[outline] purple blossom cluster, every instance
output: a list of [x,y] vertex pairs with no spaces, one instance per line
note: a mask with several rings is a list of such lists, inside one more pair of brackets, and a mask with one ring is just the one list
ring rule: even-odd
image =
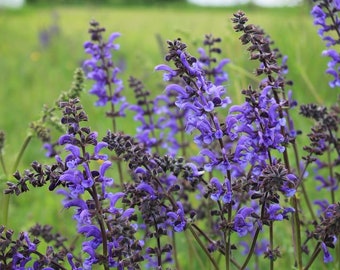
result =
[[[214,269],[245,269],[252,266],[260,270],[260,261],[267,259],[270,270],[285,250],[279,247],[281,242],[276,239],[277,222],[287,224],[293,237],[295,267],[307,270],[322,251],[325,264],[335,260],[330,249],[339,248],[340,225],[339,180],[340,140],[338,134],[340,122],[339,102],[330,108],[314,104],[300,105],[300,115],[313,120],[315,124],[307,138],[311,141],[303,148],[305,155],[300,159],[296,139],[302,133],[294,129],[294,120],[290,112],[298,105],[287,87],[293,84],[285,78],[288,72],[287,57],[283,56],[263,30],[257,26],[249,24],[244,12],[238,11],[233,16],[234,30],[241,34],[240,40],[250,53],[250,60],[259,62],[254,74],[261,77],[260,84],[241,90],[245,101],[241,104],[232,104],[225,85],[229,75],[224,69],[229,60],[220,58],[221,50],[217,45],[222,40],[207,34],[203,43],[207,50],[200,48],[198,59],[189,53],[187,45],[179,39],[167,42],[166,64],[157,65],[154,69],[164,72],[164,94],[154,97],[137,78],[130,77],[129,84],[134,91],[136,104],[129,106],[122,95],[123,83],[118,77],[120,70],[114,65],[111,53],[120,47],[114,42],[120,33],[113,33],[105,43],[103,35],[105,30],[96,22],[90,22],[91,41],[85,43],[84,48],[91,58],[83,63],[88,79],[95,81],[90,92],[98,97],[97,106],[111,105],[111,109],[106,116],[113,118],[113,128],[101,140],[97,132],[86,126],[88,116],[81,106],[77,91],[60,97],[58,101],[62,114],[60,121],[64,131],[56,143],[45,145],[54,160],[53,165],[43,165],[35,161],[29,170],[14,173],[17,183],[8,182],[5,193],[18,195],[29,190],[30,186],[41,187],[49,183],[49,190],[62,195],[64,209],[73,209],[78,249],[67,245],[67,239],[52,231],[52,227],[38,224],[14,240],[13,231],[0,226],[0,269],[92,269],[100,267],[104,269],[180,269],[183,249],[177,241],[185,235],[189,249],[197,251],[191,240],[195,241],[200,249],[199,262],[203,253]],[[323,27],[320,35],[338,28],[339,1],[318,1],[312,12],[316,18],[315,23]],[[138,123],[137,134],[131,135],[116,131],[115,117],[124,116],[126,107],[135,113],[134,120]],[[323,198],[314,202],[319,208],[315,214],[304,184],[311,174],[321,185],[316,190],[327,190],[330,195],[329,200]],[[34,130],[49,142],[48,131],[39,125],[32,125]],[[46,253],[42,253],[37,247],[41,240],[47,243]],[[328,46],[337,45],[337,40],[327,36]],[[0,131],[0,155],[4,144],[4,133]],[[303,211],[300,195],[304,197],[308,212]],[[113,177],[117,173],[122,178],[118,185]],[[116,162],[119,166],[116,172],[113,166]]]
[[[64,159],[56,155],[56,160],[59,167],[63,168],[63,173],[59,176],[60,185],[66,187],[57,191],[65,197],[63,204],[65,208],[75,208],[75,213],[73,217],[77,223],[77,232],[85,237],[82,243],[82,251],[88,255],[84,261],[81,269],[91,269],[94,264],[103,264],[105,269],[112,267],[123,268],[125,263],[131,265],[129,269],[140,260],[139,251],[143,245],[143,241],[139,241],[134,238],[137,226],[134,221],[134,208],[128,208],[124,209],[116,206],[119,200],[124,197],[124,192],[112,192],[108,189],[113,186],[114,182],[112,178],[106,176],[107,171],[110,167],[112,162],[108,160],[108,155],[101,153],[102,149],[107,148],[107,143],[98,141],[96,132],[91,132],[90,129],[81,127],[80,122],[88,120],[77,100],[66,103],[61,103],[64,116],[61,121],[68,126],[68,133],[60,137],[59,141],[59,145],[63,146],[67,154]],[[102,163],[97,170],[90,169],[96,161]],[[94,147],[92,152],[86,152],[90,145]],[[116,249],[117,246],[129,248],[122,249],[118,252]],[[103,254],[99,255],[98,249],[102,249]],[[72,268],[76,269],[74,263],[72,263]]]
[[119,45],[113,42],[121,35],[118,33],[112,33],[107,42],[103,38],[102,33],[105,32],[105,28],[100,27],[99,23],[95,21],[90,22],[91,28],[89,32],[91,35],[91,41],[86,42],[84,45],[85,52],[91,55],[92,58],[85,61],[83,65],[87,78],[94,81],[90,94],[96,95],[98,99],[95,106],[105,106],[108,102],[112,106],[119,106],[119,110],[110,112],[110,117],[125,116],[125,110],[128,105],[121,93],[123,89],[123,82],[118,77],[120,71],[119,67],[114,65],[112,58],[112,50],[119,50]]
[[340,82],[339,75],[340,71],[339,67],[340,57],[339,52],[332,48],[339,43],[340,35],[340,20],[338,16],[338,12],[340,11],[340,2],[337,0],[323,0],[319,1],[315,1],[316,3],[311,12],[311,14],[314,18],[314,24],[320,27],[318,31],[319,36],[326,42],[328,49],[323,51],[321,54],[328,57],[332,59],[328,63],[328,68],[326,72],[335,78],[329,82],[330,87],[334,88],[340,86]]
[[135,112],[134,120],[138,121],[140,124],[137,128],[136,138],[147,147],[150,151],[154,151],[157,153],[161,153],[161,149],[166,149],[167,154],[174,156],[178,153],[179,149],[185,149],[184,142],[180,142],[179,134],[183,129],[180,118],[183,116],[183,113],[173,109],[174,107],[170,92],[156,96],[158,97],[153,98],[150,95],[150,91],[145,90],[143,83],[139,80],[133,77],[130,77],[129,82],[130,87],[135,91],[136,105],[130,105],[129,109]]

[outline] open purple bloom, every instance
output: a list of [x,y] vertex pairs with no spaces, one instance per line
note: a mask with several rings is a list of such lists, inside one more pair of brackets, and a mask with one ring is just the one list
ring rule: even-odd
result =
[[211,193],[210,198],[215,201],[218,201],[220,198],[223,192],[222,185],[218,179],[214,177],[210,181],[210,183],[212,187],[213,192]]
[[254,209],[249,207],[244,207],[240,209],[235,216],[234,220],[234,224],[233,229],[237,232],[240,237],[242,237],[246,235],[253,230],[254,225],[253,222],[251,215],[252,214],[254,213]]
[[110,204],[109,211],[112,213],[118,213],[122,211],[122,209],[116,208],[116,205],[117,201],[125,196],[125,193],[123,192],[118,192],[116,193],[109,193],[108,192],[107,197],[109,200]]
[[184,211],[183,206],[180,202],[177,202],[178,209],[174,212],[168,212],[167,215],[169,219],[168,220],[168,221],[174,229],[175,232],[180,232],[184,230],[186,226],[187,221],[186,220]]
[[325,243],[323,242],[322,241],[321,246],[322,250],[324,254],[324,257],[323,258],[325,263],[328,263],[333,261],[333,258],[328,249]]
[[78,199],[65,200],[63,204],[65,208],[76,207],[77,207],[76,213],[74,214],[73,218],[77,221],[78,225],[79,226],[91,224],[91,215],[87,205],[86,202],[81,199],[80,199],[76,198]]

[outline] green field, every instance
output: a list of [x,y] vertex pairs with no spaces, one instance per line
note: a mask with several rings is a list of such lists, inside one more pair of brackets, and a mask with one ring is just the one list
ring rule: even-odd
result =
[[[252,83],[256,86],[257,79],[251,75],[258,62],[249,64],[246,48],[240,45],[238,33],[234,33],[230,19],[237,8],[182,8],[169,7],[164,9],[157,7],[134,8],[114,7],[60,7],[51,8],[45,7],[36,8],[28,7],[18,11],[0,10],[0,116],[0,128],[6,132],[6,145],[4,152],[6,165],[10,170],[23,141],[26,137],[28,124],[40,117],[40,112],[44,104],[52,104],[62,91],[68,89],[72,80],[73,72],[87,56],[83,51],[83,43],[89,39],[87,32],[89,20],[96,19],[107,29],[107,36],[112,32],[119,32],[123,35],[116,41],[121,45],[121,49],[114,55],[115,59],[126,67],[121,77],[126,81],[131,74],[142,80],[154,95],[163,91],[162,74],[154,71],[154,66],[164,62],[162,53],[166,40],[180,38],[188,44],[188,49],[192,55],[198,55],[197,48],[201,46],[204,35],[209,33],[222,38],[223,57],[230,58],[231,62],[226,68],[230,79],[227,85],[228,92],[234,102],[242,102],[240,91]],[[261,26],[271,37],[282,53],[288,55],[289,77],[294,83],[293,88],[295,98],[300,104],[314,102],[327,105],[333,102],[337,90],[328,88],[329,75],[324,74],[328,60],[320,55],[325,48],[318,36],[308,9],[304,7],[277,9],[250,8],[245,10],[251,23]],[[57,228],[69,234],[72,230],[65,220],[72,215],[61,208],[60,202],[61,196],[52,194],[41,196],[41,190],[36,190],[18,197],[11,197],[9,226],[18,231],[26,229],[36,222],[56,224]],[[96,98],[85,93],[81,98],[84,106],[90,117],[91,128],[104,135],[110,123],[103,116],[105,109],[93,107]],[[27,151],[20,166],[20,170],[26,169],[33,160],[43,160],[44,153],[38,140],[34,139]],[[60,34],[54,35],[48,47],[43,47],[39,41],[39,32],[52,24],[56,15]],[[117,128],[133,134],[135,128],[132,121],[125,121]],[[132,91],[126,82],[126,95],[133,103]],[[283,265],[287,262],[292,265],[288,257],[284,256]],[[53,206],[49,213],[43,210],[48,206]],[[291,247],[282,244],[289,254]],[[4,174],[0,171],[3,188]],[[300,128],[306,128],[303,122]],[[86,89],[90,88],[89,81]]]

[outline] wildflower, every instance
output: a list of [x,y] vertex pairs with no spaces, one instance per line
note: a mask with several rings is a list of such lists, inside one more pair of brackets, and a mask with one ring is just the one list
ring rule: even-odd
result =
[[254,226],[253,222],[252,214],[254,213],[254,209],[249,207],[244,207],[240,209],[235,216],[234,221],[233,230],[235,230],[241,238],[247,234],[252,231]]
[[119,109],[110,116],[114,117],[119,116],[124,116],[127,105],[123,96],[121,96],[121,92],[123,89],[123,81],[117,77],[120,71],[118,67],[115,66],[112,60],[111,51],[119,49],[119,45],[114,43],[115,41],[120,35],[119,33],[112,33],[107,42],[104,41],[102,34],[106,29],[101,28],[98,22],[94,21],[90,23],[91,27],[89,31],[91,35],[91,41],[89,41],[84,44],[85,52],[91,55],[92,58],[84,62],[84,67],[88,79],[96,81],[89,93],[96,95],[98,99],[96,103],[97,106],[104,106],[108,103],[118,106],[119,104]]
[[337,237],[340,232],[339,219],[340,221],[340,203],[335,204],[331,204],[323,211],[323,215],[320,217],[321,221],[316,227],[313,233],[314,238],[318,239],[321,243],[321,247],[324,253],[324,262],[327,263],[332,261],[333,259],[331,255],[328,250],[328,248],[334,248],[336,241],[338,241]]
[[224,66],[230,62],[230,60],[225,58],[218,62],[216,58],[212,54],[221,54],[222,50],[215,45],[221,42],[221,38],[215,38],[211,35],[205,35],[205,38],[202,44],[207,47],[207,51],[203,48],[199,48],[198,52],[200,53],[200,58],[197,60],[204,65],[203,69],[204,69],[206,75],[210,81],[213,81],[214,85],[219,86],[223,84],[224,82],[228,81],[228,74],[223,70]]
[[[338,1],[314,1],[316,2],[310,14],[314,17],[314,24],[320,26],[318,33],[320,37],[322,37],[325,42],[326,40],[326,46],[331,47],[337,45],[339,41],[339,38],[334,38],[331,31],[338,31],[339,23],[340,22],[338,14],[340,10]],[[340,86],[339,73],[339,62],[340,58],[338,53],[333,49],[328,49],[323,52],[322,55],[330,57],[331,59],[328,64],[328,68],[326,72],[334,77],[333,81],[329,82],[330,87],[334,88]],[[338,34],[335,35],[338,36]]]
[[169,221],[170,223],[173,227],[175,232],[180,232],[184,230],[186,226],[187,222],[185,216],[183,207],[182,203],[178,202],[177,201],[178,210],[175,212],[168,212],[167,215],[169,217]]

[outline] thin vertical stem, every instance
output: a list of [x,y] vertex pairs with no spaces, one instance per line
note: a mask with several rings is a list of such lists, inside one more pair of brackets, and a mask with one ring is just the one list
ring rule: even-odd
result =
[[[230,233],[230,229],[228,229],[225,233],[224,231],[225,237],[226,246],[225,251],[225,262],[226,264],[225,269],[228,270],[230,269],[230,258],[231,250]],[[232,218],[231,213],[232,209],[232,205],[230,202],[228,205],[228,224],[231,224],[231,220]],[[229,180],[227,181],[230,181],[230,177]],[[230,184],[231,186],[231,183]]]
[[[273,253],[274,247],[274,245],[273,241],[274,243],[273,228],[273,221],[270,221],[269,230],[270,247],[270,249]],[[270,270],[273,270],[274,268],[274,258],[270,258]]]
[[[25,140],[21,148],[15,161],[13,166],[12,170],[13,174],[17,169],[22,157],[30,142],[32,137],[32,135],[28,135]],[[11,195],[4,195],[3,205],[3,222],[2,224],[6,226],[8,223],[9,204],[10,199]]]
[[[8,221],[8,217],[9,203],[10,195],[3,194],[3,199],[2,203],[3,211],[3,220],[0,224],[2,224],[6,226]],[[0,156],[1,166],[3,170],[6,180],[7,178],[7,172],[5,164],[3,158],[2,152],[0,150]]]
[[293,239],[295,244],[295,250],[297,258],[297,266],[299,270],[301,270],[303,267],[302,260],[301,241],[300,219],[298,212],[298,207],[296,195],[294,195],[292,199],[293,209],[294,207],[295,211],[293,215],[293,234],[295,239]]
[[7,177],[7,172],[6,165],[5,165],[2,153],[1,149],[0,152],[0,160],[1,166],[3,170],[5,176]]
[[[94,185],[93,184],[90,194],[91,194],[96,206],[97,212],[96,218],[98,223],[99,224],[102,236],[103,253],[103,257],[105,258],[108,258],[108,250],[107,237],[105,225],[103,218],[101,206],[98,199],[98,195],[96,190],[96,186]],[[104,265],[104,269],[107,270],[109,269],[108,261],[106,259],[103,264]]]
[[[195,258],[195,261],[198,261],[199,267],[200,265],[199,269],[204,269],[206,268],[203,262],[201,257],[197,252],[196,248],[193,245],[191,239],[187,230],[185,230],[184,233],[186,240],[188,244],[188,257],[191,258]],[[188,263],[190,264],[186,267],[191,267],[188,269],[192,270],[197,269],[194,264]]]
[[246,268],[254,252],[258,236],[260,231],[259,227],[258,227],[255,232],[254,237],[253,235],[253,240],[249,251],[247,257],[245,261],[242,265],[240,269],[242,270]]
[[310,259],[306,265],[303,269],[304,270],[308,270],[311,265],[312,265],[314,261],[317,257],[321,250],[321,243],[319,242],[315,248],[313,253],[310,257]]
[[25,140],[16,159],[12,170],[13,174],[17,169],[19,164],[24,153],[27,148],[28,145],[32,138],[32,135],[28,135]]
[[180,270],[181,269],[180,266],[178,259],[177,252],[178,254],[176,240],[176,236],[174,232],[173,231],[171,236],[172,244],[173,251],[174,257],[174,259],[176,267],[177,270]]
[[214,269],[219,270],[217,263],[210,253],[206,248],[202,241],[201,241],[199,237],[196,233],[191,224],[188,227],[190,231],[201,248],[207,256],[212,264],[213,264]]

